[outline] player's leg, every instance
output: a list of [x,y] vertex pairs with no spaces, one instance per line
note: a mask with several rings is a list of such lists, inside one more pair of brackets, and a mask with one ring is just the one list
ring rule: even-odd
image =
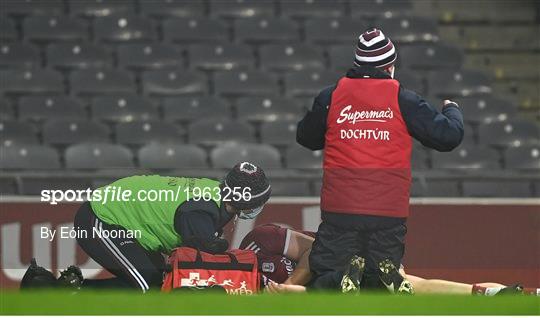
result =
[[76,214],[74,225],[87,231],[88,235],[85,237],[80,237],[76,240],[83,250],[93,259],[110,272],[116,276],[116,279],[100,280],[86,279],[83,284],[83,287],[128,287],[140,289],[144,292],[153,286],[158,287],[161,283],[164,265],[163,259],[159,253],[155,253],[147,252],[135,239],[115,238],[93,235],[94,229],[98,232],[101,230],[109,231],[116,230],[123,230],[123,228],[105,223],[95,216],[89,204],[85,202]]

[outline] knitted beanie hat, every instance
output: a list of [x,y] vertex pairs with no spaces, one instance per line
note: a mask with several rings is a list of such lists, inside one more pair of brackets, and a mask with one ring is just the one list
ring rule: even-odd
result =
[[[230,189],[224,191],[232,191],[228,202],[235,208],[239,210],[246,210],[261,207],[267,202],[270,197],[271,191],[271,186],[263,170],[259,167],[249,162],[242,162],[235,165],[232,170],[228,173],[223,182],[223,187]],[[234,195],[234,192],[239,192],[242,196]]]
[[362,66],[367,65],[379,68],[387,68],[394,64],[397,58],[397,54],[394,46],[390,39],[385,36],[381,30],[373,28],[366,31],[359,36],[358,44],[356,50],[355,59],[354,63],[358,66]]

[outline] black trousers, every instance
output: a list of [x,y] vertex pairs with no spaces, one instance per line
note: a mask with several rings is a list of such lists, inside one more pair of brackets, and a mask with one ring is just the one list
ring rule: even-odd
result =
[[362,282],[361,288],[371,289],[384,288],[384,285],[380,282],[378,272],[378,263],[385,259],[390,259],[396,268],[400,267],[405,248],[404,241],[406,233],[406,218],[400,218],[360,215],[354,215],[335,213],[322,212],[322,222],[319,226],[309,259],[310,267],[313,277],[308,287],[315,289],[339,289],[343,271],[354,254],[363,257],[367,263]]
[[122,288],[133,288],[140,289],[144,292],[153,287],[157,288],[161,286],[165,266],[163,256],[158,252],[147,251],[138,243],[136,239],[122,238],[109,238],[93,235],[93,229],[114,230],[126,230],[119,226],[107,224],[98,218],[92,210],[91,205],[87,202],[80,207],[75,216],[74,226],[87,231],[86,237],[78,237],[77,241],[80,247],[94,260],[110,272],[117,277],[110,279],[86,279],[83,283],[83,287],[99,288],[109,288],[113,287]]

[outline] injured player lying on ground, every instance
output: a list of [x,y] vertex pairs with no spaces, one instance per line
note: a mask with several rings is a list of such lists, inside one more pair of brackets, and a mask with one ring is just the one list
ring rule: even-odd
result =
[[[313,232],[293,230],[272,224],[266,224],[255,228],[245,236],[241,243],[239,248],[252,250],[256,253],[263,278],[261,278],[267,292],[273,293],[306,292],[309,288],[309,282],[311,278],[308,261],[311,248],[315,236]],[[513,294],[536,294],[538,289],[524,288],[519,284],[515,284],[508,286],[496,283],[485,283],[469,284],[436,279],[425,279],[417,276],[406,274],[403,266],[398,270],[389,262],[380,265],[380,287],[388,289],[392,293],[408,293],[423,294],[486,295]],[[359,257],[354,257],[346,271],[350,274],[343,277],[358,279],[356,291],[363,287],[362,280],[362,271],[363,259]],[[341,286],[336,286],[336,290],[342,288],[347,283],[343,278]],[[409,281],[411,286],[406,286]]]

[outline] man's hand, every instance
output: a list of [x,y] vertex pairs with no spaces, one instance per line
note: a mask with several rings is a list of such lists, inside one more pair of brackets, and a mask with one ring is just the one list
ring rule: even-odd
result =
[[280,284],[273,282],[269,282],[269,283],[264,290],[268,293],[274,294],[289,293],[302,293],[306,291],[306,287],[299,285],[290,285]]
[[443,107],[447,106],[447,105],[452,103],[459,106],[456,102],[449,100],[444,100],[444,105]]

